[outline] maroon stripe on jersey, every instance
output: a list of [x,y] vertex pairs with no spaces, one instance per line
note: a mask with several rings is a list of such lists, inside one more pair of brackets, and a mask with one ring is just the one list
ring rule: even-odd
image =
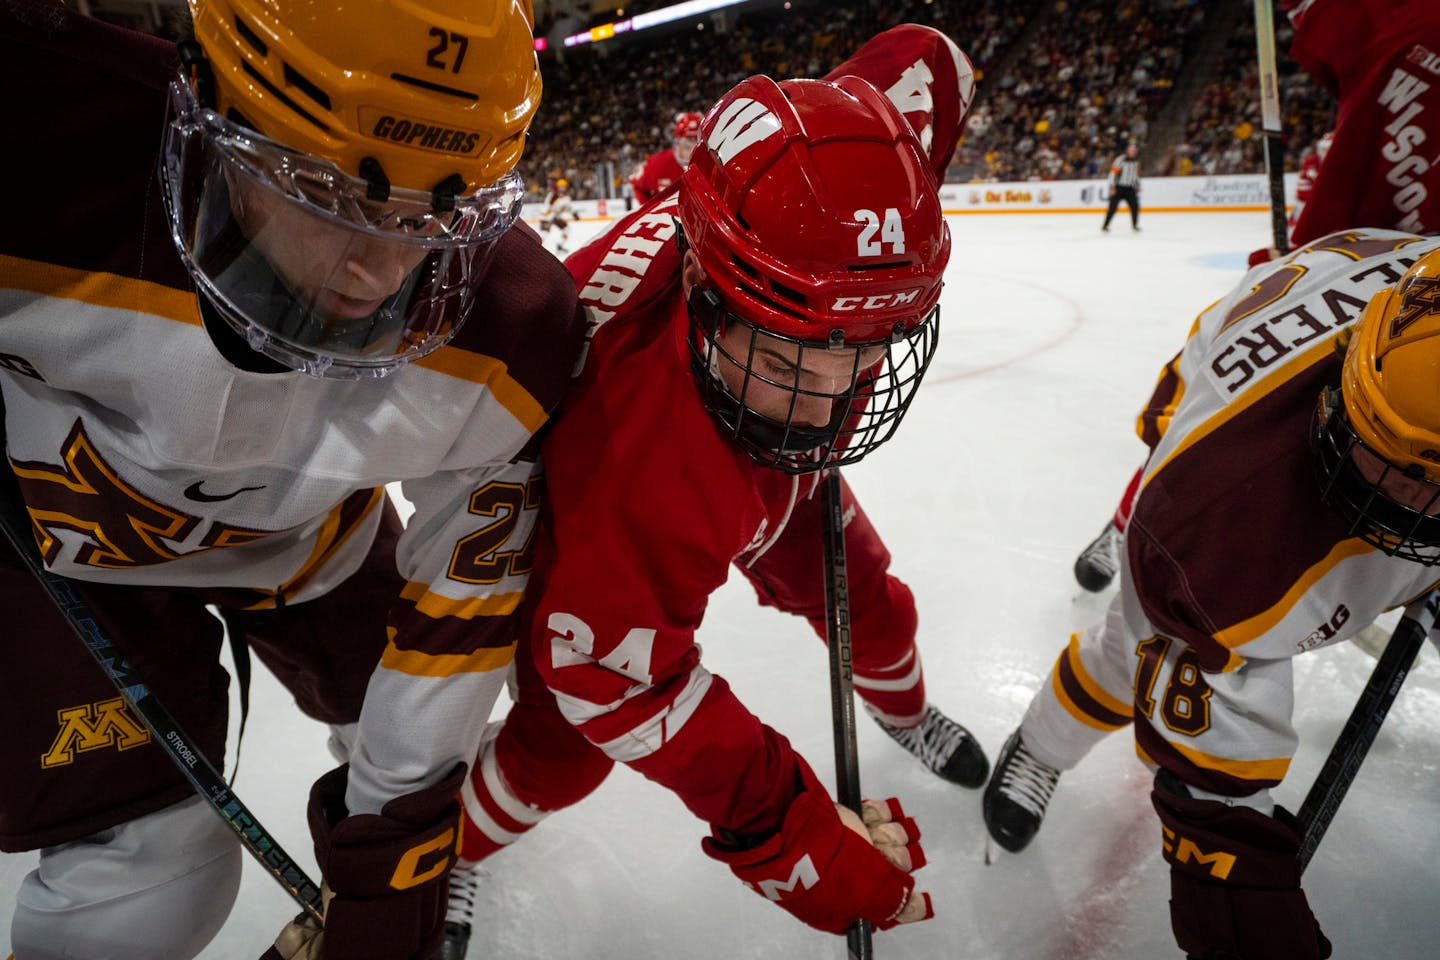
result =
[[1154,449],[1163,436],[1164,429],[1159,422],[1162,418],[1167,420],[1174,414],[1174,405],[1182,387],[1178,371],[1180,354],[1178,354],[1165,366],[1150,399],[1139,416],[1139,433],[1142,440],[1150,449]]
[[512,646],[518,638],[518,616],[514,613],[499,615],[479,615],[468,618],[445,616],[435,618],[419,611],[408,601],[398,600],[391,622],[399,629],[392,641],[396,649],[432,655],[463,655],[483,649],[498,649]]
[[1272,778],[1246,779],[1211,768],[1198,766],[1171,745],[1148,723],[1140,722],[1135,725],[1136,744],[1151,760],[1180,777],[1185,782],[1204,790],[1229,796],[1245,796],[1262,789],[1276,786],[1281,780]]
[[1117,713],[1101,703],[1088,693],[1075,673],[1071,658],[1073,647],[1058,658],[1056,666],[1056,676],[1066,695],[1073,705],[1098,723],[1111,728],[1117,729],[1131,723],[1131,715]]
[[567,388],[585,335],[586,321],[572,276],[558,260],[544,248],[534,229],[519,220],[501,239],[477,295],[478,301],[469,320],[445,349],[461,349],[504,361],[510,377],[523,387],[545,411],[553,411]]
[[1214,634],[1274,607],[1304,574],[1347,537],[1347,525],[1337,511],[1322,502],[1311,458],[1309,433],[1319,393],[1324,386],[1339,383],[1340,357],[1325,351],[1314,362],[1280,382],[1255,385],[1267,394],[1160,467],[1141,490],[1127,533],[1126,547],[1140,602],[1157,631],[1180,639],[1196,650],[1203,670],[1220,671],[1229,660],[1229,652],[1212,639]]

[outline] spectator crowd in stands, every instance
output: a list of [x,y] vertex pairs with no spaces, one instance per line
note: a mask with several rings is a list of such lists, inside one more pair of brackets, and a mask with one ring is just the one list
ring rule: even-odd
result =
[[[1157,172],[1166,175],[1242,173],[1264,170],[1263,141],[1254,19],[1245,18],[1224,46],[1210,82],[1195,99],[1188,116],[1183,141],[1175,145],[1159,163]],[[1287,52],[1293,35],[1287,17],[1276,11],[1275,36],[1282,111],[1281,126],[1287,170],[1296,171],[1306,152],[1334,122],[1334,101],[1324,89],[1300,69]]]
[[707,109],[722,93],[751,73],[765,73],[777,79],[822,75],[876,33],[902,22],[928,23],[952,36],[972,59],[982,84],[985,67],[1011,49],[1042,0],[974,0],[966,3],[905,0],[840,5],[823,0],[794,0],[790,3],[742,7],[699,30],[691,23],[655,30],[652,39],[639,34],[541,55],[545,89],[521,169],[536,191],[559,176],[569,180],[577,198],[603,196],[605,185],[596,183],[597,166],[615,178],[609,193],[616,196],[625,179],[649,154],[670,145],[671,126],[676,112]]
[[[823,75],[876,33],[902,22],[929,23],[953,37],[975,64],[976,100],[946,179],[954,182],[1104,178],[1111,161],[1131,143],[1138,144],[1145,175],[1256,173],[1264,170],[1254,24],[1249,12],[1226,8],[1242,0],[802,0],[755,0],[703,17],[567,49],[559,41],[563,34],[668,5],[677,0],[633,0],[617,12],[611,4],[556,0],[537,4],[536,34],[550,41],[540,56],[545,89],[520,169],[537,201],[557,179],[566,179],[576,199],[623,195],[629,175],[652,153],[670,146],[674,116],[683,111],[703,111],[736,82],[757,71],[779,79]],[[1297,170],[1305,153],[1334,122],[1333,100],[1287,56],[1292,33],[1285,15],[1275,12],[1286,170]],[[134,17],[92,0],[97,15],[144,28]],[[1162,143],[1150,143],[1163,110],[1176,124]],[[184,29],[168,13],[148,28],[166,34]],[[1189,68],[1188,102],[1170,102]],[[1211,55],[1195,57],[1209,29]],[[1230,13],[1234,28],[1226,28],[1221,12]],[[184,6],[164,9],[183,19]],[[1221,28],[1227,29],[1223,46],[1215,43]]]

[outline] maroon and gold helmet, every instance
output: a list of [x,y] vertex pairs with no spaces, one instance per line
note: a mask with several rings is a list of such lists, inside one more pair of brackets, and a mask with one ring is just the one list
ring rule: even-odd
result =
[[[938,336],[938,302],[951,244],[933,173],[911,127],[882,93],[864,80],[846,76],[833,81],[748,78],[725,95],[704,118],[695,153],[681,180],[678,214],[687,245],[705,278],[688,296],[696,328],[692,342],[706,400],[729,434],[763,464],[800,472],[859,459],[894,432],[929,361]],[[832,417],[826,425],[800,423],[793,403],[785,415],[757,411],[715,372],[719,356],[746,372],[741,391],[753,383],[786,386],[752,364],[756,336],[766,343],[784,341],[795,369],[803,369],[805,353],[848,351],[864,361],[845,392],[832,392]],[[752,330],[746,357],[728,356],[724,333],[738,323]],[[797,379],[787,386],[802,400],[808,395]],[[875,347],[884,347],[882,360],[870,364]]]
[[1376,293],[1353,326],[1346,352],[1340,389],[1328,388],[1321,397],[1312,433],[1313,450],[1324,497],[1339,508],[1351,524],[1351,532],[1388,553],[1429,565],[1440,564],[1440,250],[1425,251],[1393,286]]

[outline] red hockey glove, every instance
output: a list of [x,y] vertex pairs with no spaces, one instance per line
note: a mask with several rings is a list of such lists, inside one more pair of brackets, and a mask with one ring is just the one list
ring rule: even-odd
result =
[[897,800],[865,803],[865,822],[846,809],[850,823],[843,822],[837,807],[821,790],[813,789],[800,793],[787,812],[779,833],[754,848],[738,850],[713,837],[702,843],[706,854],[726,864],[742,882],[810,926],[841,935],[854,920],[866,919],[882,930],[934,916],[928,894],[921,893],[912,898],[915,883],[909,872],[925,864],[914,821],[904,817]]
[[[439,784],[387,802],[380,815],[347,815],[344,802],[348,765],[326,773],[311,790],[309,817],[318,862],[332,898],[328,901],[323,934],[306,936],[292,924],[262,960],[288,956],[334,960],[429,960],[438,953],[443,937],[449,876],[458,835],[459,806],[456,798],[466,767],[460,763]],[[301,951],[287,955],[286,948]]]
[[1248,255],[1248,267],[1252,268],[1261,264],[1266,263],[1278,258],[1280,254],[1277,248],[1273,247],[1255,249]]
[[1294,817],[1278,805],[1272,818],[1247,807],[1191,798],[1182,782],[1164,770],[1157,775],[1151,800],[1162,821],[1164,857],[1171,865],[1171,926],[1178,946],[1193,960],[1322,960],[1331,956],[1331,945],[1319,928],[1300,885],[1300,870],[1297,858],[1301,837]]

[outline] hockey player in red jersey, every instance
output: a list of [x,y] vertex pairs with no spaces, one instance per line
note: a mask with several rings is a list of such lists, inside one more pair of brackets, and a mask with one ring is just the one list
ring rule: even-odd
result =
[[639,204],[643,205],[678,181],[691,158],[703,115],[696,112],[683,112],[676,115],[672,132],[672,146],[650,156],[635,172],[629,181]]
[[1290,54],[1338,100],[1333,144],[1316,179],[1313,194],[1295,224],[1292,241],[1301,245],[1334,232],[1359,226],[1386,227],[1424,235],[1440,232],[1440,158],[1437,153],[1440,107],[1440,5],[1427,0],[1281,0],[1295,27]]
[[1291,212],[1288,222],[1288,227],[1292,234],[1296,223],[1305,206],[1313,195],[1315,184],[1319,171],[1333,141],[1333,131],[1326,131],[1311,148],[1307,150],[1301,161],[1296,182],[1296,202]]
[[[1362,228],[1319,239],[1282,260],[1252,269],[1232,293],[1202,313],[1183,352],[1165,371],[1141,420],[1151,449],[1120,555],[1120,588],[1102,622],[1073,637],[998,758],[982,804],[988,829],[1000,845],[1018,852],[1035,836],[1060,777],[1108,732],[1133,724],[1138,751],[1158,769],[1152,799],[1164,829],[1163,855],[1171,864],[1171,917],[1176,940],[1187,956],[1201,960],[1316,960],[1331,955],[1300,887],[1298,822],[1271,797],[1295,754],[1291,657],[1355,637],[1382,614],[1432,590],[1440,557],[1440,474],[1432,460],[1440,439],[1433,373],[1440,351],[1440,240]],[[1244,536],[1215,536],[1216,517]]]
[[[929,28],[905,25],[880,36],[825,80],[746,79],[707,113],[693,160],[678,185],[568,260],[591,318],[592,338],[580,379],[545,446],[548,488],[527,611],[528,656],[516,656],[516,705],[482,751],[465,789],[461,863],[478,861],[596,788],[618,760],[672,791],[711,829],[702,848],[752,888],[808,924],[835,933],[861,917],[885,928],[931,914],[909,873],[923,863],[916,830],[894,801],[866,804],[866,823],[838,811],[824,785],[787,739],[747,710],[723,679],[707,670],[695,638],[709,597],[737,567],[764,603],[805,617],[824,635],[819,475],[865,457],[894,432],[913,397],[936,343],[940,286],[951,243],[936,191],[973,87],[967,60],[947,37]],[[989,765],[974,737],[927,702],[911,591],[888,571],[889,556],[871,522],[845,488],[855,690],[879,725],[943,778],[972,788],[983,781]]]
[[[7,459],[48,568],[69,578],[150,689],[217,767],[225,755],[228,677],[219,662],[223,620],[240,661],[247,646],[282,680],[306,714],[331,726],[339,766],[311,789],[310,820],[328,902],[323,938],[311,922],[289,924],[266,960],[431,959],[442,938],[460,783],[513,657],[517,600],[524,589],[540,481],[531,442],[568,386],[585,327],[571,277],[516,218],[524,190],[514,170],[540,90],[528,2],[383,0],[357,17],[311,0],[206,0],[192,4],[198,44],[176,45],[89,19],[52,0],[10,0],[0,12],[0,88],[27,92],[0,105],[7,129],[33,129],[36,116],[65,138],[7,152],[6,228],[0,232],[0,373]],[[9,939],[18,958],[195,958],[227,918],[240,880],[241,850],[231,826],[206,807],[99,668],[9,546],[0,549],[0,597],[6,616],[0,662],[0,850],[40,850],[39,865],[20,882]],[[416,512],[403,532],[384,485],[398,480]],[[445,91],[425,82],[427,54],[445,58]],[[445,23],[451,43],[436,48],[434,23]]]

